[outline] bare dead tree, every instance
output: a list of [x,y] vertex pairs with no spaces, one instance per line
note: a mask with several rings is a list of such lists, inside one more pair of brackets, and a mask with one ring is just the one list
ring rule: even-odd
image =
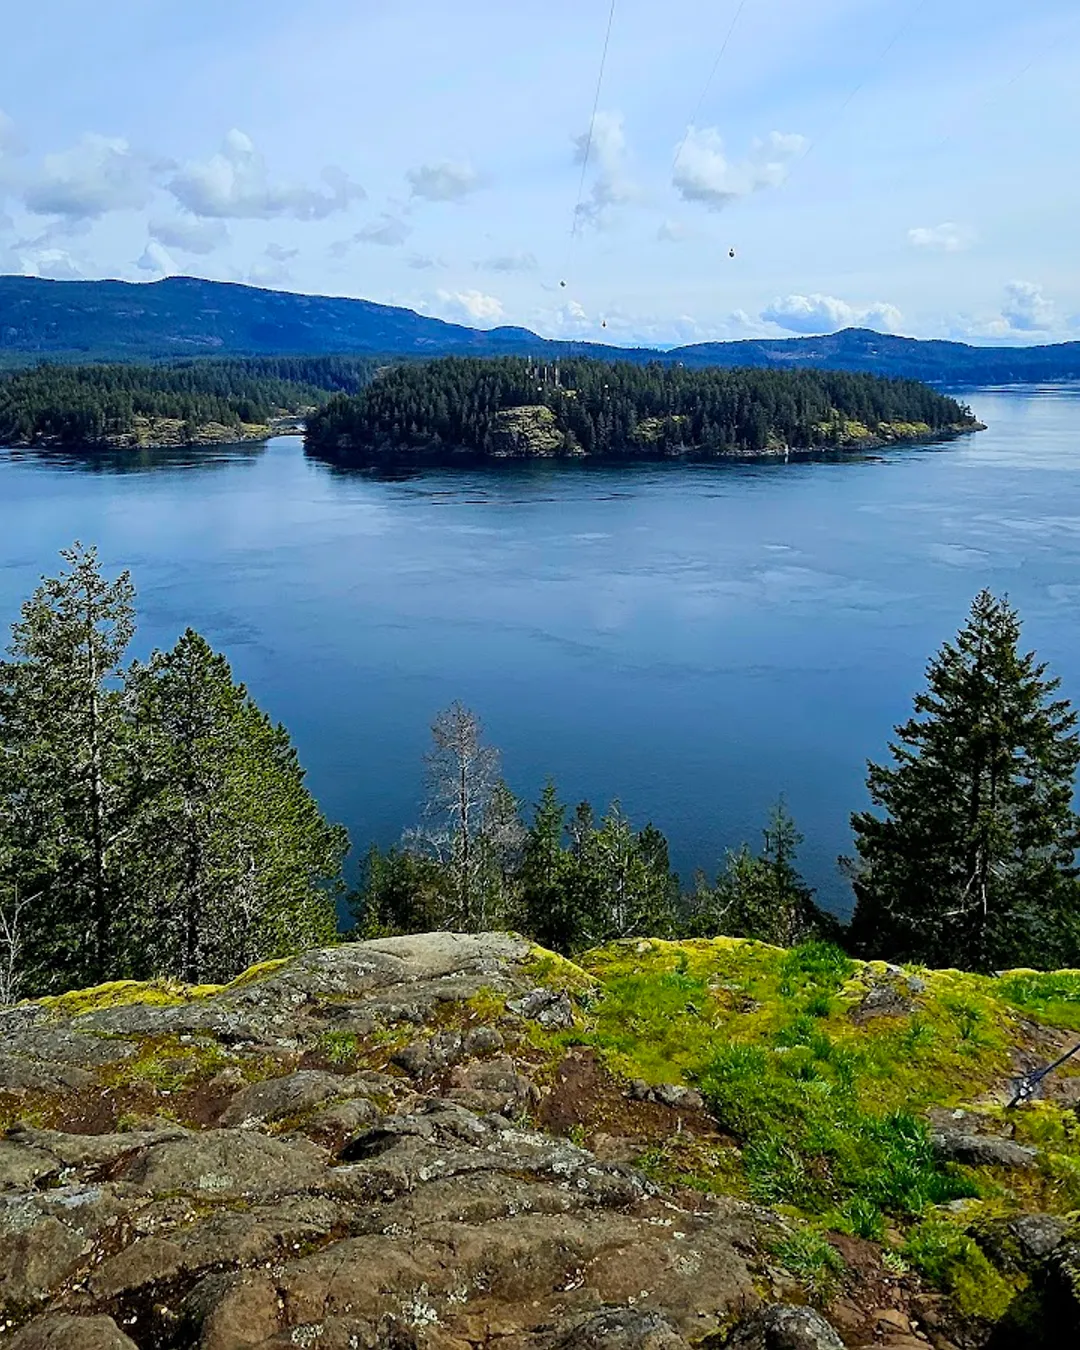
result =
[[23,994],[27,972],[25,966],[26,944],[26,917],[29,906],[38,896],[28,897],[21,895],[16,884],[8,900],[0,902],[0,1006],[15,1004]]
[[452,878],[456,913],[448,917],[465,931],[474,931],[481,916],[478,892],[479,872],[483,862],[479,841],[499,779],[499,751],[483,743],[483,727],[478,717],[457,701],[439,714],[431,726],[433,745],[426,758],[428,795],[426,803],[424,837],[447,866]]

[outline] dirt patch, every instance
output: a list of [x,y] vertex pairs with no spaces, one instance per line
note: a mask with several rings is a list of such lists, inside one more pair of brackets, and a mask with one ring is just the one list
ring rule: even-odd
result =
[[551,1088],[537,1110],[538,1123],[553,1133],[567,1136],[576,1129],[583,1129],[586,1140],[600,1134],[637,1141],[644,1145],[663,1141],[678,1131],[719,1138],[715,1124],[706,1111],[699,1109],[671,1108],[658,1103],[631,1099],[624,1086],[609,1073],[593,1049],[577,1049],[569,1052],[556,1067]]

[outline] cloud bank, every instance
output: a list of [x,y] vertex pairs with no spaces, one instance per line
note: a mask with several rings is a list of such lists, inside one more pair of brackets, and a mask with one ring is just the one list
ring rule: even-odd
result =
[[901,311],[895,306],[885,302],[876,302],[863,306],[853,305],[839,298],[816,293],[809,295],[791,295],[774,301],[761,311],[760,319],[799,334],[819,334],[832,332],[840,328],[855,326],[872,328],[887,332],[896,332],[902,320]]
[[440,161],[421,165],[408,171],[405,175],[413,196],[431,201],[460,201],[483,186],[482,176],[467,162]]
[[179,204],[195,216],[219,219],[261,219],[290,218],[303,221],[319,220],[344,209],[367,194],[339,168],[330,165],[322,171],[323,189],[273,182],[264,158],[247,135],[234,128],[227,135],[220,152],[204,162],[188,162],[167,184]]

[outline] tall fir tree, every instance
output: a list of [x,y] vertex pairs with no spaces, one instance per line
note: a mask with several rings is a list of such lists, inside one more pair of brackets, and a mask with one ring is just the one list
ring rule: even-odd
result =
[[578,940],[577,916],[569,901],[567,879],[569,860],[565,843],[566,829],[566,807],[559,799],[555,784],[550,779],[545,785],[524,842],[521,875],[523,923],[527,932],[543,946],[565,954],[573,950]]
[[285,729],[274,725],[233,678],[227,659],[189,628],[169,653],[155,653],[146,667],[136,667],[131,676],[145,777],[145,800],[137,832],[137,855],[142,861],[140,925],[144,934],[143,948],[155,973],[170,973],[192,982],[226,978],[244,965],[333,940],[335,925],[333,900],[347,843],[343,828],[327,824],[303,782],[304,775]]
[[49,986],[96,982],[124,974],[129,966],[121,917],[128,903],[123,863],[137,792],[121,665],[134,630],[133,588],[127,571],[111,582],[102,576],[96,551],[77,544],[60,554],[68,567],[55,578],[44,578],[12,628],[11,659],[0,665],[0,744],[3,748],[2,782],[9,896],[22,896],[23,955]]
[[1067,701],[1054,697],[1060,681],[1046,676],[1047,665],[1019,651],[1020,623],[1013,607],[984,590],[974,599],[968,621],[953,643],[946,643],[927,667],[927,688],[915,697],[915,716],[897,728],[890,766],[869,764],[867,784],[872,801],[885,815],[863,810],[852,817],[858,859],[851,869],[857,902],[851,938],[862,953],[985,970],[1020,964],[1045,966],[1080,961],[1080,899],[1074,855],[1080,841],[1080,821],[1073,809],[1074,781],[1080,754],[1075,715]]

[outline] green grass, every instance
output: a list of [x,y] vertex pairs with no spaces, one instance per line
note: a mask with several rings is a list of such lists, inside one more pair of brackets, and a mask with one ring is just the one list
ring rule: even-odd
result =
[[[985,1195],[1015,1208],[1042,1204],[1059,1211],[1080,1204],[1080,1137],[1072,1138],[1062,1120],[1043,1124],[1041,1172],[1024,1176],[940,1164],[931,1150],[926,1111],[976,1104],[1009,1082],[1019,1017],[1069,1009],[1080,975],[1032,976],[1022,972],[998,979],[952,971],[907,970],[898,974],[879,962],[857,962],[829,943],[811,942],[788,951],[735,938],[683,942],[625,941],[585,955],[582,964],[601,990],[573,1040],[595,1047],[615,1073],[652,1082],[689,1082],[701,1089],[721,1129],[738,1147],[694,1149],[680,1143],[654,1147],[644,1162],[657,1179],[742,1194],[764,1203],[780,1204],[846,1232],[875,1240],[890,1226],[908,1227],[951,1200]],[[875,983],[892,981],[909,1010],[898,1015],[855,1020],[852,1015]]]
[[825,1305],[835,1293],[838,1280],[845,1270],[845,1263],[837,1250],[814,1228],[807,1226],[798,1229],[773,1243],[770,1250],[777,1262],[796,1279],[811,1302]]
[[997,982],[999,996],[1007,1003],[1043,1021],[1059,1026],[1080,1030],[1080,972],[1074,971],[1048,972],[1021,971],[1008,973]]

